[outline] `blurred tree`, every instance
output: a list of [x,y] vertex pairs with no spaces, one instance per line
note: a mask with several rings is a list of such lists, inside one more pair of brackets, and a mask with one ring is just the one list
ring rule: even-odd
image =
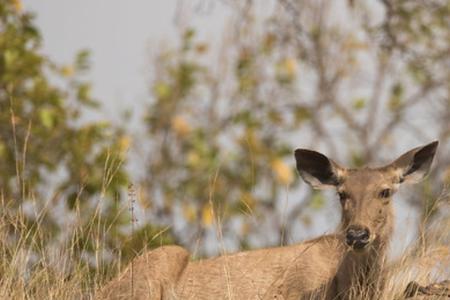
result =
[[293,149],[300,146],[320,149],[347,165],[356,166],[375,162],[381,165],[380,158],[394,159],[391,153],[400,153],[412,145],[425,143],[437,138],[441,141],[438,163],[430,179],[411,195],[410,202],[418,204],[424,219],[429,220],[443,189],[443,178],[448,181],[450,158],[448,154],[450,133],[450,44],[450,1],[370,1],[359,2],[337,1],[280,0],[261,3],[250,1],[227,1],[233,15],[223,35],[223,45],[216,53],[207,52],[213,46],[197,39],[195,28],[183,28],[179,46],[161,52],[156,58],[151,102],[146,119],[151,146],[148,158],[149,177],[144,180],[147,195],[143,200],[150,209],[148,218],[159,224],[172,225],[173,232],[184,244],[193,248],[198,246],[194,241],[214,234],[228,243],[227,248],[252,246],[255,240],[259,244],[286,243],[292,236],[294,227],[311,223],[308,213],[327,204],[320,193],[288,191],[293,195],[301,195],[298,200],[291,197],[286,212],[286,187],[295,187],[298,182],[294,173]]
[[[130,140],[122,128],[102,121],[89,122],[83,117],[85,111],[98,109],[98,102],[92,97],[90,83],[83,78],[89,68],[89,52],[80,51],[72,64],[59,66],[41,53],[41,37],[33,22],[32,15],[22,10],[21,2],[17,0],[0,1],[0,170],[1,230],[8,227],[14,238],[3,242],[28,243],[35,247],[42,248],[60,246],[64,249],[74,250],[76,255],[87,258],[102,251],[116,251],[129,257],[134,251],[122,226],[131,224],[123,193],[127,183],[127,175],[123,167]],[[145,227],[136,233],[145,238],[140,242],[145,245],[154,235],[156,228]],[[39,227],[39,234],[26,234],[36,232]]]

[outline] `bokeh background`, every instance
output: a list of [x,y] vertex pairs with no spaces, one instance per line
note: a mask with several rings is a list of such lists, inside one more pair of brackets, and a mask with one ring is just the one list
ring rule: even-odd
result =
[[[450,0],[371,1],[277,0],[252,1],[214,0],[175,1],[97,1],[7,0],[0,3],[0,190],[2,219],[6,246],[2,244],[4,256],[11,245],[30,245],[29,266],[45,255],[51,261],[55,252],[74,257],[90,270],[109,272],[112,268],[124,263],[145,249],[168,243],[177,243],[189,249],[196,258],[252,248],[290,244],[334,230],[341,218],[335,193],[313,191],[296,175],[293,151],[299,147],[319,150],[343,165],[352,167],[385,165],[409,149],[438,139],[440,144],[433,170],[427,180],[417,186],[403,187],[396,197],[396,233],[392,244],[391,259],[399,258],[406,247],[427,243],[427,233],[448,220],[450,169]],[[73,267],[69,259],[63,260],[64,272],[69,273]],[[57,256],[54,267],[61,269],[61,259]],[[70,255],[62,251],[69,246]],[[20,235],[23,230],[32,234]]]

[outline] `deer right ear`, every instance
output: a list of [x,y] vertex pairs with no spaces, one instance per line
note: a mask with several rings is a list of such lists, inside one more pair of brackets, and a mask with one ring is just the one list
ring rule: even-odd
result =
[[321,189],[339,186],[339,173],[342,173],[343,169],[334,162],[321,153],[315,151],[304,149],[297,149],[295,152],[297,170],[303,179],[314,188]]
[[416,183],[421,181],[426,176],[429,171],[438,146],[438,141],[435,141],[427,145],[415,148],[407,152],[401,156],[390,165],[399,172],[401,182],[412,183]]

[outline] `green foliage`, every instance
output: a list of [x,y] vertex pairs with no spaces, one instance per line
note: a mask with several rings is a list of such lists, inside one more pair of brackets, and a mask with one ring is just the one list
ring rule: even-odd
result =
[[353,100],[353,104],[352,105],[353,109],[358,110],[364,109],[366,105],[366,99],[365,99],[361,97],[359,98],[357,98]]
[[310,204],[310,207],[315,210],[319,210],[325,206],[326,200],[324,196],[320,191],[316,191],[312,196],[312,200]]
[[[122,232],[131,225],[123,193],[129,179],[124,169],[129,139],[123,129],[103,121],[87,122],[83,116],[85,111],[99,108],[98,102],[93,98],[91,84],[82,77],[90,69],[89,52],[85,50],[79,52],[71,64],[60,66],[55,64],[41,52],[41,37],[31,14],[22,11],[20,2],[9,0],[0,2],[0,201],[5,220],[11,220],[20,215],[20,226],[14,226],[7,241],[29,244],[38,254],[72,242],[73,255],[84,258],[87,268],[101,266],[101,260],[92,265],[92,257],[97,256],[100,250],[117,254],[141,249],[128,249],[128,236]],[[194,84],[182,73],[179,80],[185,86]],[[20,241],[13,239],[27,231],[26,238]],[[153,227],[151,234],[160,229]]]
[[391,96],[388,103],[389,109],[394,112],[399,110],[401,107],[403,103],[404,91],[404,89],[401,83],[397,83],[392,86],[391,91]]

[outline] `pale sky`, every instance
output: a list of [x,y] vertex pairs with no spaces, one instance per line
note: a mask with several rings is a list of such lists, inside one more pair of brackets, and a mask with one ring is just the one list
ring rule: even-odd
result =
[[[156,53],[160,44],[169,45],[177,40],[177,24],[191,24],[202,30],[201,34],[207,37],[214,36],[224,23],[225,7],[215,0],[213,6],[204,1],[148,0],[120,1],[102,0],[23,0],[25,9],[36,13],[36,22],[44,39],[43,52],[59,64],[70,64],[78,50],[87,49],[91,51],[92,68],[89,75],[93,83],[93,94],[104,104],[101,114],[108,119],[117,120],[121,112],[128,108],[133,107],[135,111],[142,111],[142,106],[150,100],[149,94],[152,53]],[[177,10],[183,10],[183,20],[179,20]]]

